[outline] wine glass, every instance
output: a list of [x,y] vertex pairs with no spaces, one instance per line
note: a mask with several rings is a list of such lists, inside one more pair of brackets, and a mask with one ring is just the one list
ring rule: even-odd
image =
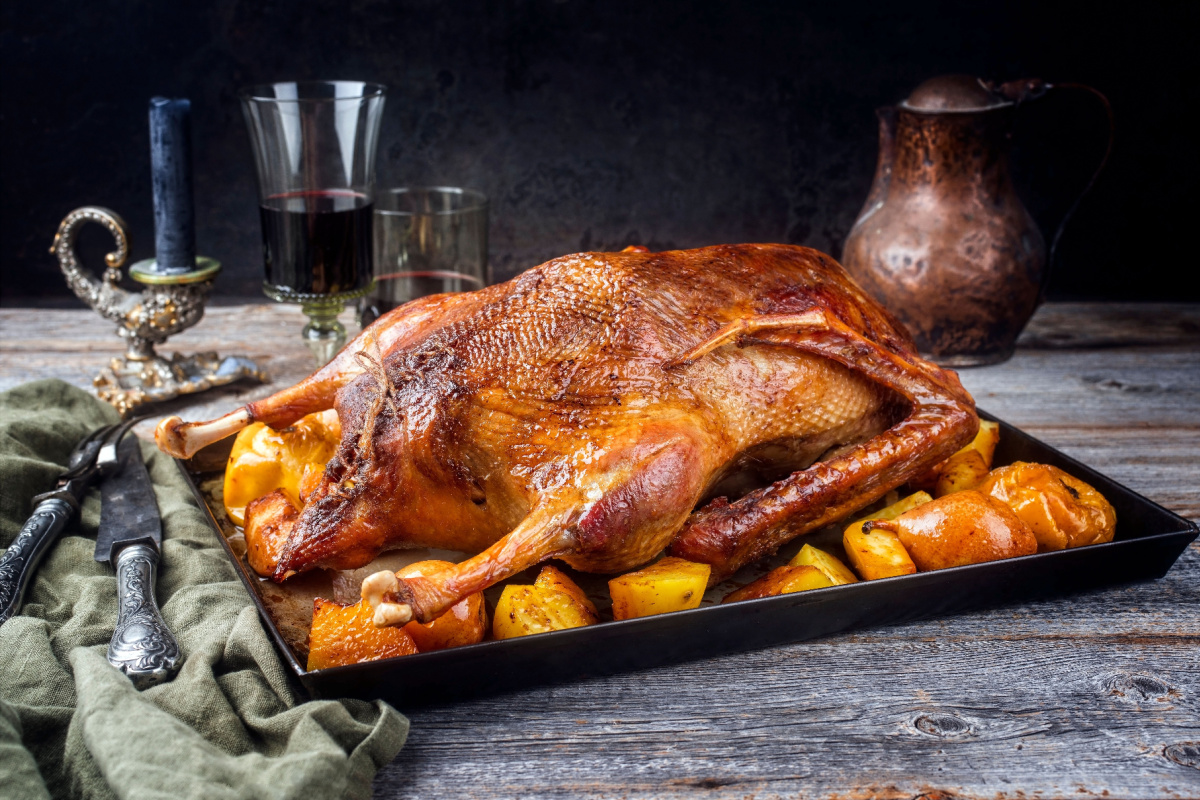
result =
[[256,163],[265,268],[264,292],[275,301],[300,304],[309,320],[301,334],[320,364],[327,363],[346,342],[346,331],[337,318],[347,302],[366,295],[372,288],[374,179],[374,163],[386,88],[380,84],[346,81],[281,82],[250,87],[239,93]]
[[380,191],[375,206],[375,287],[359,304],[360,320],[364,327],[389,310],[414,299],[432,294],[478,290],[486,284],[488,237],[488,199],[478,191],[455,187],[402,187]]

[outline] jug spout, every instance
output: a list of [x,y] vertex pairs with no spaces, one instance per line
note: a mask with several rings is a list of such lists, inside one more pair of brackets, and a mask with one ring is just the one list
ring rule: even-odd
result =
[[894,106],[879,107],[876,112],[879,122],[879,148],[877,166],[869,192],[863,206],[858,215],[858,220],[863,221],[884,205],[891,180],[895,155],[896,123],[897,112]]

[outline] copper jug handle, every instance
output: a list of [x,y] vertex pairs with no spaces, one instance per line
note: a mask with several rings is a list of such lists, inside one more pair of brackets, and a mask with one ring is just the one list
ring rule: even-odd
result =
[[1099,100],[1104,110],[1108,124],[1108,135],[1105,151],[1099,163],[1084,187],[1074,200],[1060,221],[1053,236],[1039,290],[1038,305],[1042,302],[1059,243],[1066,226],[1094,185],[1106,166],[1113,150],[1115,135],[1115,120],[1110,102],[1102,92],[1086,84],[1070,82],[1052,83],[1036,79],[1024,79],[997,85],[985,83],[986,88],[1017,104],[1040,98],[1053,90],[1074,90],[1087,92]]

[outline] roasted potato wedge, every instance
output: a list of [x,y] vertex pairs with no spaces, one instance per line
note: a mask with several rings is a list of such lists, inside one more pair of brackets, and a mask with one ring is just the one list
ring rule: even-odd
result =
[[375,628],[372,607],[364,601],[346,606],[319,597],[314,599],[314,610],[307,667],[309,671],[417,653],[418,649],[411,636],[402,627]]
[[1112,541],[1115,531],[1116,513],[1111,504],[1092,486],[1053,466],[1024,462],[1016,462],[1011,465],[993,470],[978,487],[978,491],[1004,502],[1029,526],[1037,539],[1039,551],[1044,552]]
[[1000,435],[1000,424],[982,419],[976,437],[967,445],[920,476],[908,482],[911,488],[932,492],[939,497],[951,492],[974,488],[990,470]]
[[865,528],[866,523],[875,520],[891,520],[912,509],[931,501],[932,497],[927,492],[919,491],[905,497],[890,505],[852,523],[844,530],[843,545],[851,565],[862,579],[871,580],[914,573],[918,570],[897,537],[888,531],[871,531]]
[[[484,639],[488,628],[488,618],[483,593],[479,592],[467,597],[453,606],[446,612],[429,623],[411,622],[403,626],[421,652],[427,652],[478,643]],[[443,569],[455,566],[449,561],[427,560],[413,563],[397,570],[396,575],[401,578],[430,575]]]
[[797,555],[789,562],[789,566],[812,566],[819,570],[830,580],[833,585],[840,585],[857,582],[858,578],[841,560],[826,552],[805,543]]
[[989,466],[978,450],[967,450],[956,454],[946,461],[937,479],[934,491],[934,497],[941,497],[951,493],[975,488],[988,474]]
[[597,610],[575,583],[563,573],[552,566],[545,566],[533,585],[509,585],[504,588],[493,618],[493,635],[497,640],[591,625],[598,621]]
[[919,491],[901,498],[896,502],[868,515],[861,518],[854,523],[860,525],[871,520],[887,520],[894,519],[907,512],[919,506],[932,501],[932,497],[928,492]]
[[862,524],[855,524],[846,529],[843,540],[845,550],[853,568],[863,580],[872,580],[916,573],[917,568],[897,536],[891,532],[883,530],[863,530]]
[[311,473],[314,465],[320,472],[336,450],[340,439],[340,425],[333,409],[306,416],[288,428],[277,431],[261,423],[253,423],[241,431],[236,438],[226,469],[224,483],[224,505],[230,520],[239,526],[244,525],[245,508],[254,500],[276,490],[282,490],[295,507],[302,507],[307,494],[299,488],[307,470],[310,474],[306,483],[310,491],[315,482]]
[[578,585],[559,569],[551,565],[544,565],[535,580],[534,585],[541,588],[560,592],[569,596],[579,605],[588,610],[594,619],[598,619],[598,613],[594,604],[586,595]]
[[768,574],[740,589],[734,591],[723,598],[722,603],[753,599],[832,586],[836,584],[823,572],[813,565],[786,565],[772,570]]
[[665,557],[651,566],[619,576],[609,581],[614,619],[621,620],[696,608],[702,600],[711,571],[711,566],[674,557]]
[[1032,554],[1037,551],[1037,541],[1029,527],[1004,503],[974,490],[965,490],[950,494],[918,507],[892,520],[871,521],[868,525],[872,532],[887,531],[895,534],[919,570],[927,571],[997,560]]

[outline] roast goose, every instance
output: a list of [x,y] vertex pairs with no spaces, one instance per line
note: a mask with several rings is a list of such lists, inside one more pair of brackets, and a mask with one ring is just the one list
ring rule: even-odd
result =
[[636,568],[663,552],[711,565],[714,583],[802,534],[865,506],[970,442],[978,427],[973,401],[954,374],[920,358],[902,326],[857,286],[833,259],[810,248],[779,245],[739,245],[666,252],[583,253],[554,259],[500,285],[469,293],[426,297],[397,308],[366,329],[329,364],[297,385],[210,422],[163,421],[155,434],[161,450],[182,458],[256,420],[280,429],[308,414],[335,406],[343,433],[339,448],[301,511],[288,517],[272,576],[277,582],[309,568],[360,568],[385,549],[420,545],[479,553],[434,575],[397,579],[390,571],[369,577],[362,590],[375,606],[377,625],[432,620],[462,598],[547,559],[558,558],[582,571],[610,573]]

